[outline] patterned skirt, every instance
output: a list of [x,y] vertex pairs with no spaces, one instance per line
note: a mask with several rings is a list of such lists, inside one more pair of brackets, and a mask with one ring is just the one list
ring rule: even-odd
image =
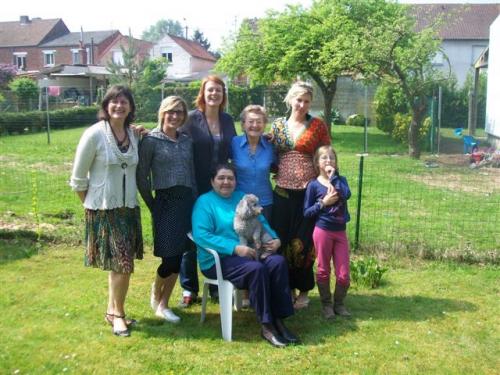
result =
[[143,242],[141,220],[139,207],[131,208],[123,207],[109,210],[85,210],[85,240],[86,244],[85,263],[86,266],[99,268],[125,274],[134,272],[134,258],[143,259]]
[[158,257],[172,257],[181,255],[189,249],[189,242],[186,235],[191,229],[191,217],[194,200],[192,189],[182,186],[176,186],[169,188],[155,191],[155,199],[152,212],[154,244],[154,255]]

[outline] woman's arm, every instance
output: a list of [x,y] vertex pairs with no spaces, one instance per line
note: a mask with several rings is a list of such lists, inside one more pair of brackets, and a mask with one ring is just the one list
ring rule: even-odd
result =
[[77,147],[70,183],[71,188],[75,191],[82,202],[82,204],[85,200],[88,189],[89,182],[89,178],[88,174],[91,166],[95,158],[97,148],[95,140],[92,133],[87,129],[82,136]]
[[150,211],[152,211],[154,199],[152,194],[151,179],[151,170],[152,162],[154,154],[154,145],[152,141],[149,137],[145,137],[141,142],[139,146],[139,161],[137,166],[136,173],[137,186],[141,196],[146,204]]

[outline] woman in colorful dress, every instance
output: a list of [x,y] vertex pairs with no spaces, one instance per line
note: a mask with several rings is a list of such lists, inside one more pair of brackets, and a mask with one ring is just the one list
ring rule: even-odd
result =
[[133,96],[128,88],[121,86],[112,86],[103,99],[99,115],[100,121],[85,130],[78,145],[74,162],[70,185],[78,195],[85,209],[85,240],[86,244],[85,265],[109,271],[108,282],[109,297],[107,311],[105,317],[106,321],[113,326],[112,331],[116,336],[130,336],[129,326],[135,321],[125,319],[125,300],[129,285],[130,276],[134,269],[134,258],[143,259],[143,246],[139,204],[137,200],[136,177],[136,168],[138,161],[138,139],[129,126],[135,115],[135,106]]
[[272,125],[273,140],[278,153],[278,169],[274,194],[274,203],[272,221],[272,226],[276,231],[281,241],[281,252],[288,261],[290,273],[290,286],[293,292],[295,309],[299,309],[307,307],[309,303],[308,292],[314,288],[313,266],[314,262],[314,248],[312,238],[314,223],[311,219],[303,218],[303,206],[306,186],[308,182],[316,177],[313,162],[313,156],[317,148],[331,143],[327,126],[321,119],[311,116],[309,111],[313,96],[313,90],[310,84],[300,81],[293,84],[286,96],[284,101],[291,112],[289,117],[278,118]]
[[[182,256],[185,251],[188,241],[186,234],[191,230],[191,212],[194,200],[195,188],[192,147],[192,140],[185,134],[181,133],[177,130],[184,124],[187,118],[187,106],[184,100],[177,96],[169,96],[162,101],[158,113],[158,126],[154,129],[142,140],[139,150],[139,164],[137,168],[137,182],[139,191],[152,215],[154,244],[154,255],[161,258],[162,262],[157,270],[155,280],[152,286],[150,303],[155,315],[172,323],[178,323],[181,319],[169,307],[170,296],[175,285],[180,268]],[[152,189],[156,192],[153,197]]]
[[[231,140],[236,134],[233,118],[223,111],[227,102],[226,87],[222,79],[217,76],[211,75],[203,79],[196,101],[196,109],[190,112],[186,124],[182,127],[182,131],[189,135],[193,142],[193,154],[197,192],[201,195],[211,190],[211,172],[216,165],[227,162],[231,155]],[[194,246],[190,251],[186,251],[183,257],[180,273],[180,280],[183,291],[182,307],[187,307],[196,301],[199,289],[196,254]],[[217,287],[210,287],[210,293],[213,299],[217,299]]]

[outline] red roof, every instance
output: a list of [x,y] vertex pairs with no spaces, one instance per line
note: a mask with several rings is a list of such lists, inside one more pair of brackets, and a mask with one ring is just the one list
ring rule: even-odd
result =
[[173,39],[176,43],[188,53],[192,56],[198,58],[215,62],[216,58],[201,45],[197,42],[180,37],[169,34],[169,37]]
[[439,35],[442,39],[466,40],[483,39],[489,39],[489,28],[493,21],[497,18],[500,13],[500,3],[495,4],[409,4],[410,13],[416,17],[417,21],[417,30],[421,30],[431,24],[438,16],[444,16],[444,25],[440,28]]
[[[59,22],[62,24],[62,30],[68,33],[69,31],[61,18],[53,19],[46,19],[34,18],[30,20],[26,17],[26,22],[15,21],[7,22],[0,22],[0,47],[12,47],[35,46],[39,45],[56,26]],[[54,36],[56,37],[60,35],[59,34]]]

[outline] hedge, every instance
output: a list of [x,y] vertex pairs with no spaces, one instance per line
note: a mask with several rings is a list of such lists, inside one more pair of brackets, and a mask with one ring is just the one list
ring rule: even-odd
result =
[[[17,133],[21,134],[27,132],[38,132],[46,128],[47,124],[47,111],[32,111],[30,112],[4,112],[0,113],[0,134],[6,134]],[[51,129],[57,129],[77,127],[94,124],[97,119],[98,107],[92,106],[90,107],[78,107],[67,109],[57,110],[49,112],[50,125]]]

